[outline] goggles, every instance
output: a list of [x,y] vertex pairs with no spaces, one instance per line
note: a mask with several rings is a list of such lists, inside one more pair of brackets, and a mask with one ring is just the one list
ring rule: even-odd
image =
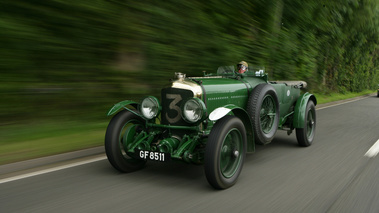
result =
[[237,69],[238,67],[238,71],[239,70],[243,69],[241,70],[247,70],[247,67],[246,66],[242,64],[238,64]]

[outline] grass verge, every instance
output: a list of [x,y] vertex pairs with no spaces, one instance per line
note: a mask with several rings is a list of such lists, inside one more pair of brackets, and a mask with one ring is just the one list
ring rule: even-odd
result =
[[45,122],[23,124],[16,124],[0,126],[0,165],[20,161],[57,154],[89,148],[103,145],[105,132],[108,123],[95,123],[80,121],[64,121],[59,123],[57,122],[47,121]]
[[348,99],[361,96],[368,95],[373,93],[374,92],[370,90],[366,90],[358,93],[347,93],[343,94],[337,93],[324,94],[312,93],[316,96],[317,100],[317,104],[322,104],[336,101]]

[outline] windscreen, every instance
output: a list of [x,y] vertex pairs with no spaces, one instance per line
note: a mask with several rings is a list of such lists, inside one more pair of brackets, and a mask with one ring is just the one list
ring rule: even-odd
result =
[[235,74],[235,70],[234,66],[222,66],[218,67],[217,71],[217,75],[233,75]]

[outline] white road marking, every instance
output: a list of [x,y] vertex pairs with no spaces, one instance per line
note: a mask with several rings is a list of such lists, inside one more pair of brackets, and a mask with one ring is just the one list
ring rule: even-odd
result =
[[376,156],[379,152],[379,138],[374,145],[366,152],[364,156],[372,158]]
[[[379,152],[379,139],[365,154],[364,156],[371,158],[375,157]],[[349,103],[365,99],[370,97],[371,96],[368,96],[364,97],[357,99],[345,102],[332,105],[320,108],[318,108],[315,110],[320,110],[324,109],[341,105],[348,103]]]
[[35,176],[52,172],[65,169],[74,167],[78,166],[95,162],[100,161],[106,159],[106,156],[100,156],[102,157],[98,157],[91,159],[78,162],[72,163],[65,165],[52,168],[29,173],[16,176],[2,179],[0,179],[0,184],[9,182],[26,178]]

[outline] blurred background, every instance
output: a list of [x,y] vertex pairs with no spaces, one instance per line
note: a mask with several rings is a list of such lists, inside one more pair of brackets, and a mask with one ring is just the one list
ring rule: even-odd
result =
[[[242,60],[255,65],[265,66],[270,80],[306,80],[311,91],[319,94],[357,92],[376,89],[379,79],[378,62],[379,50],[379,0],[336,0],[330,1],[310,0],[230,0],[186,1],[168,0],[164,1],[100,0],[53,0],[49,1],[35,0],[1,0],[0,5],[0,103],[0,145],[69,133],[77,133],[75,129],[101,129],[96,138],[101,137],[97,143],[101,145],[106,125],[96,126],[87,125],[110,121],[106,116],[107,110],[117,102],[128,99],[138,99],[145,95],[159,95],[160,90],[177,71],[183,72],[190,76],[201,76],[203,70],[214,73],[220,65],[233,65]],[[22,152],[32,152],[31,148]]]

